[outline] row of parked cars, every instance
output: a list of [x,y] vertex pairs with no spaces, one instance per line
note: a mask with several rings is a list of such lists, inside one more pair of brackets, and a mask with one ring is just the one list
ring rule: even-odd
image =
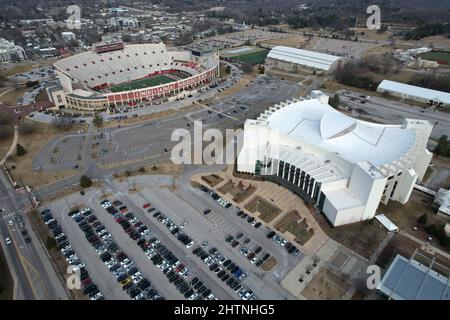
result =
[[204,247],[198,247],[193,250],[193,254],[198,257],[209,267],[210,271],[216,275],[218,279],[219,279],[227,285],[244,300],[252,300],[256,299],[256,295],[250,290],[242,285],[241,285],[240,281],[246,278],[248,274],[230,259],[228,259],[214,247],[205,252],[206,246]]
[[69,212],[69,216],[79,225],[80,229],[84,232],[87,239],[91,243],[100,259],[115,277],[118,283],[122,285],[122,289],[134,300],[145,300],[143,290],[150,287],[150,282],[142,277],[142,275],[131,260],[122,252],[117,244],[113,239],[112,236],[107,230],[97,219],[90,208],[85,208],[80,211],[76,210]]
[[[149,239],[154,250],[148,254],[153,263],[159,267],[167,277],[170,283],[173,283],[177,289],[183,296],[189,300],[210,300],[217,299],[211,291],[205,285],[196,286],[191,282],[190,286],[188,281],[193,275],[189,268],[183,265],[169,249],[167,248],[156,238]],[[149,203],[145,203],[143,207],[149,213],[159,222],[167,227],[172,235],[173,235],[188,248],[192,247],[194,245],[194,241],[186,234],[181,231],[183,229],[188,225],[184,223],[179,226],[175,224],[172,220],[153,207]],[[195,279],[199,280],[196,276],[192,281]]]
[[267,234],[267,238],[270,239],[271,239],[279,244],[280,246],[285,248],[288,252],[289,253],[295,255],[293,256],[298,256],[300,252],[296,246],[286,240],[282,237],[278,235],[277,235],[275,231],[271,231]]
[[255,218],[248,215],[241,210],[240,210],[235,214],[245,220],[246,222],[250,224],[257,229],[258,228],[262,225],[261,222],[256,219]]
[[103,300],[105,299],[102,293],[98,288],[96,284],[92,281],[86,268],[84,263],[80,260],[69,242],[68,238],[63,232],[61,227],[58,223],[54,218],[50,210],[51,209],[46,209],[41,212],[41,216],[44,222],[50,230],[59,247],[67,262],[71,267],[72,271],[79,271],[80,276],[81,288],[86,296],[91,300]]
[[228,208],[232,206],[232,204],[219,196],[217,193],[211,190],[205,186],[201,184],[200,189],[203,191],[208,194],[221,205],[226,208]]
[[187,234],[181,231],[181,229],[183,229],[187,226],[187,222],[179,226],[174,223],[171,219],[155,209],[156,208],[147,209],[150,214],[151,212],[153,217],[157,219],[157,221],[164,225],[168,228],[172,235],[174,235],[182,244],[186,246],[186,248],[191,248],[195,243]]
[[[117,281],[121,284],[123,289],[127,291],[131,298],[135,300],[145,300],[146,298],[152,300],[163,300],[164,298],[151,284],[149,280],[143,277],[141,272],[137,269],[131,258],[129,257],[117,247],[102,254],[102,248],[98,253],[101,255],[107,254],[108,260],[111,256],[118,267],[112,267],[112,271],[116,277]],[[116,222],[119,223],[126,233],[143,249],[148,248],[143,235],[150,234],[148,228],[142,229],[143,224],[139,222],[123,203],[118,200],[111,202],[107,200],[103,200],[100,204],[108,213],[114,217]],[[101,232],[105,232],[103,229]]]

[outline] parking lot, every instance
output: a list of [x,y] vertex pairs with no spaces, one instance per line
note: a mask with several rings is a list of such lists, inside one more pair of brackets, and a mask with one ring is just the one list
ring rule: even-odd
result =
[[[91,145],[86,147],[95,162],[105,165],[129,161],[134,161],[148,158],[155,155],[168,154],[175,143],[170,140],[172,132],[176,129],[183,128],[193,131],[193,121],[201,120],[204,128],[216,128],[220,130],[240,126],[248,118],[254,118],[262,112],[269,106],[293,97],[298,91],[298,84],[264,76],[256,79],[247,87],[239,93],[225,98],[217,103],[209,105],[204,108],[178,116],[131,126],[101,129],[91,140]],[[48,171],[70,169],[80,164],[80,147],[88,133],[71,135],[65,139],[58,137],[43,147],[33,159],[33,169],[40,168]]]
[[[237,209],[232,207],[227,209],[219,204],[208,195],[198,189],[193,189],[181,184],[177,184],[174,191],[167,187],[173,184],[168,177],[156,177],[134,177],[131,183],[139,188],[139,192],[130,194],[129,197],[136,203],[149,202],[177,226],[187,225],[184,230],[195,242],[194,249],[200,246],[207,251],[214,248],[246,272],[248,276],[242,281],[243,285],[253,290],[258,298],[265,299],[287,299],[292,298],[278,285],[282,278],[302,259],[302,255],[297,256],[289,255],[285,249],[267,237],[268,230],[264,227],[256,228],[249,223],[243,223],[243,219],[236,215]],[[258,260],[268,253],[276,259],[278,263],[271,271],[265,272],[250,261],[247,257],[240,253],[240,246],[234,248],[224,240],[229,236],[237,237],[242,234],[239,238],[243,244],[247,238],[249,242],[245,245],[251,252],[261,246]],[[194,261],[207,273],[214,275],[206,264],[196,256]],[[128,190],[128,183],[119,183],[118,187],[124,193]],[[227,287],[226,289],[235,299],[240,297]],[[203,211],[210,208],[210,213],[204,216]],[[169,231],[164,228],[161,230],[171,236]],[[149,219],[157,222],[159,221],[150,215]],[[188,253],[192,256],[192,252]]]

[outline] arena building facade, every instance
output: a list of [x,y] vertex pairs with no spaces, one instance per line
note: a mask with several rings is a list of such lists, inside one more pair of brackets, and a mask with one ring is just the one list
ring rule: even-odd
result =
[[85,111],[97,111],[108,110],[113,107],[118,108],[155,103],[171,97],[184,97],[195,90],[211,83],[219,74],[219,54],[216,49],[209,52],[189,51],[168,51],[164,43],[154,44],[142,44],[126,45],[119,43],[98,44],[92,50],[62,59],[54,64],[61,85],[47,89],[50,100],[55,104],[56,108],[68,108]]
[[376,124],[355,119],[337,111],[328,104],[328,97],[320,92],[313,92],[314,96],[307,99],[288,101],[270,108],[255,120],[247,120],[244,126],[243,146],[237,160],[237,171],[253,174],[288,188],[325,215],[333,227],[361,221],[373,218],[380,202],[386,204],[391,200],[404,204],[408,201],[415,183],[423,178],[432,156],[426,147],[433,126],[427,121],[406,119],[402,125],[392,125]]

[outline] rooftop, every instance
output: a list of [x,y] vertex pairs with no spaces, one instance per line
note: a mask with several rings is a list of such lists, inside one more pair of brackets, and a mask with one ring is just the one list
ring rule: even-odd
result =
[[342,58],[335,56],[331,55],[307,50],[299,49],[283,46],[276,46],[268,53],[268,58],[272,58],[297,64],[304,65],[309,67],[318,69],[328,71],[333,64],[333,63]]
[[377,90],[387,90],[411,96],[420,97],[429,100],[440,101],[445,103],[450,104],[450,93],[425,88],[388,80],[383,80],[379,85]]
[[431,269],[431,266],[424,265],[413,259],[409,260],[398,254],[386,272],[377,288],[392,299],[399,300],[450,300],[449,278]]
[[329,152],[334,153],[353,164],[366,161],[376,167],[391,163],[403,157],[411,148],[415,144],[416,136],[415,130],[402,125],[385,125],[371,123],[355,119],[337,111],[321,99],[311,99],[292,103],[268,115],[265,122],[269,128],[277,129],[283,134],[303,141]]

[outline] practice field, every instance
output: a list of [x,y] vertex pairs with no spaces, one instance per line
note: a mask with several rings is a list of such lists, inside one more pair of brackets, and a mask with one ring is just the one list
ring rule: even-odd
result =
[[228,49],[221,52],[221,56],[227,58],[237,60],[246,63],[252,64],[252,65],[264,63],[265,59],[269,52],[268,50],[260,48],[254,47],[244,46],[244,47]]
[[159,75],[151,77],[141,79],[122,84],[113,86],[110,88],[112,92],[119,92],[151,87],[176,81],[179,79],[184,79],[190,76],[186,74],[176,73],[168,73],[170,74]]
[[420,55],[420,57],[426,60],[435,61],[442,65],[450,65],[450,52],[442,51],[429,51],[431,52],[427,52]]

